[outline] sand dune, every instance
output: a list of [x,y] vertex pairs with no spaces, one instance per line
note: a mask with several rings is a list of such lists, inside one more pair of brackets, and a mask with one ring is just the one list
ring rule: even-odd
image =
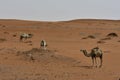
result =
[[[118,20],[112,20],[86,19],[82,19],[67,21],[50,22],[36,21],[17,20],[7,19],[9,20],[0,19],[0,72],[0,79],[3,80],[119,80],[120,78],[120,60],[119,62],[120,55],[119,51],[120,47],[120,21]],[[85,57],[80,51],[80,49],[86,49],[89,53],[93,47],[94,49],[94,47],[98,46],[102,49],[104,53],[103,58],[103,64],[102,68],[92,68],[92,63],[91,58]],[[30,33],[34,35],[33,37],[26,40],[21,41],[20,42],[19,37],[21,33]],[[41,51],[40,46],[40,42],[43,38],[44,39],[46,40],[48,44],[47,51]],[[116,33],[117,35],[116,37],[106,36],[111,33]],[[29,53],[33,54],[34,61],[33,59],[32,61],[28,55]]]

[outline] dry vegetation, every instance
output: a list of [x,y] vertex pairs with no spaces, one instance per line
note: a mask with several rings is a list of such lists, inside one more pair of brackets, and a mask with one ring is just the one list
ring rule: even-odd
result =
[[8,41],[6,39],[2,38],[0,38],[0,42],[3,42]]

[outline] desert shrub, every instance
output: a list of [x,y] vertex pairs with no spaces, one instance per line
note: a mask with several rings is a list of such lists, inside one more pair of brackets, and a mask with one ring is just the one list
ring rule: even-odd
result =
[[82,39],[86,39],[90,38],[91,39],[95,39],[96,37],[92,35],[88,35],[87,37],[83,37]]
[[111,37],[107,37],[102,39],[100,40],[111,40]]
[[109,37],[117,37],[119,36],[115,33],[110,33],[106,36]]
[[82,39],[87,39],[87,37],[83,37]]
[[88,38],[95,39],[95,36],[91,35],[89,35]]
[[6,27],[4,24],[2,27]]
[[14,34],[13,37],[16,37],[18,35]]
[[120,42],[120,40],[117,41]]
[[8,41],[6,39],[2,38],[0,38],[0,42]]
[[98,43],[105,43],[105,41],[101,40],[99,41],[96,42]]
[[4,32],[4,34],[10,34],[8,32]]

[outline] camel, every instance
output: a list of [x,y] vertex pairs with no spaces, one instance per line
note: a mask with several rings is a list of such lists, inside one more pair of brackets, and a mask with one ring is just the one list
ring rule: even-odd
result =
[[92,59],[93,66],[92,64],[93,67],[94,65],[94,61],[95,59],[96,68],[97,66],[96,58],[99,57],[101,62],[99,67],[103,67],[102,66],[103,59],[102,61],[103,57],[103,53],[101,49],[98,48],[100,47],[96,47],[92,49],[90,53],[86,53],[88,52],[85,50],[79,50],[83,52],[86,57],[91,57]]
[[22,33],[20,36],[20,41],[24,39],[23,38],[25,39],[30,38],[34,35],[32,34]]
[[42,40],[40,44],[41,48],[44,48],[42,49],[46,50],[47,44],[45,40]]

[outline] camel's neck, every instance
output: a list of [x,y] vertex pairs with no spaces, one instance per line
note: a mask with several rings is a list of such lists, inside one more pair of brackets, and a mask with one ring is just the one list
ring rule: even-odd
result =
[[86,57],[90,57],[91,55],[90,53],[89,55],[85,49],[83,52]]

